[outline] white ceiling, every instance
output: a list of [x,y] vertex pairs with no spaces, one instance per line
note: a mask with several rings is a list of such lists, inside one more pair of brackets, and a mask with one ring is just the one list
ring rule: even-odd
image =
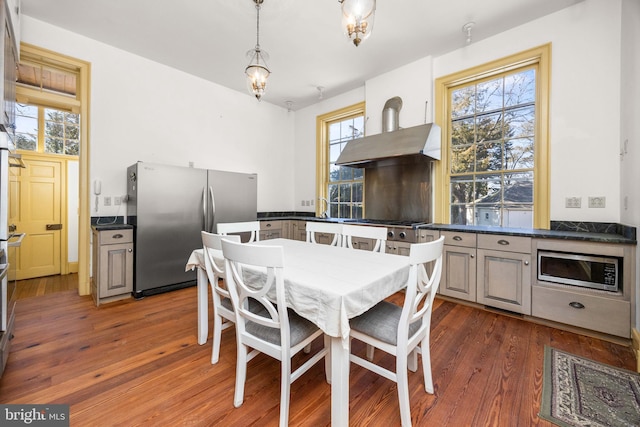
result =
[[[337,0],[264,0],[260,15],[260,46],[271,56],[268,65],[272,72],[262,101],[285,107],[291,100],[293,111],[318,102],[318,86],[324,87],[324,96],[328,97],[362,86],[367,79],[430,55],[439,55],[465,46],[464,24],[474,20],[473,41],[478,41],[574,4],[582,0],[379,0],[372,35],[357,48],[342,34],[340,5]],[[254,0],[22,0],[22,13],[34,18],[170,66],[230,88],[247,93],[244,72],[248,59],[245,53],[256,45],[256,13]]]

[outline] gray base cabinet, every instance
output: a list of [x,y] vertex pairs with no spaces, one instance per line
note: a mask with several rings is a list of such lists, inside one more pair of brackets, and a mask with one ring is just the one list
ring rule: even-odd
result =
[[286,221],[275,220],[273,221],[260,221],[260,233],[259,237],[260,241],[286,237],[285,236],[284,231],[284,224]]
[[473,233],[467,233],[443,231],[440,234],[445,237],[443,252],[443,268],[439,292],[444,295],[467,301],[476,302],[476,235]]
[[636,284],[634,263],[635,257],[635,246],[629,245],[546,239],[533,239],[533,249],[536,254],[540,250],[622,258],[621,292],[612,292],[549,282],[538,279],[537,268],[532,272],[532,316],[568,325],[626,338],[630,338],[635,316],[635,288]]
[[477,302],[486,305],[527,315],[531,314],[531,238],[495,235],[479,234],[477,244]]
[[93,263],[92,294],[96,305],[108,302],[130,297],[133,290],[133,229],[101,230],[93,229]]

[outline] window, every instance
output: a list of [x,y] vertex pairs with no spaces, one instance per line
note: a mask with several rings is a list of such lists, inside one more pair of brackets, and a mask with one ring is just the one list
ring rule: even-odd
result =
[[452,76],[436,80],[437,96],[443,103],[437,115],[445,135],[443,157],[437,175],[442,181],[439,186],[437,221],[452,224],[493,226],[523,228],[548,228],[547,112],[548,70],[546,66],[549,47],[547,46]]
[[80,114],[29,104],[16,104],[16,145],[18,149],[51,154],[78,155],[80,143]]
[[354,168],[334,165],[345,145],[352,139],[364,136],[364,102],[350,107],[317,117],[317,180],[318,186],[317,190],[319,199],[317,206],[316,214],[321,215],[326,212],[330,217],[345,218],[364,218],[364,170],[360,168]]

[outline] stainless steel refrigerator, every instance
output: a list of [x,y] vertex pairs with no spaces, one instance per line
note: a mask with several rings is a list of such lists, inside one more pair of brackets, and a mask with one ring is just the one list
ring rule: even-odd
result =
[[127,222],[134,226],[134,297],[139,298],[144,296],[177,289],[195,284],[196,272],[185,272],[185,265],[193,250],[202,247],[201,230],[215,232],[218,223],[229,222],[255,221],[257,217],[257,174],[240,173],[138,162],[127,169]]

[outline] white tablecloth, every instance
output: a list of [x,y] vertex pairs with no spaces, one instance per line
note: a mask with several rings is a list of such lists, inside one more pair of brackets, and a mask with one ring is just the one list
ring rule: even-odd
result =
[[[377,253],[361,250],[335,247],[286,239],[274,239],[258,242],[254,244],[280,246],[284,247],[284,273],[287,304],[302,316],[312,321],[331,337],[331,422],[333,426],[349,426],[349,319],[364,312],[383,299],[401,289],[405,285],[409,271],[409,257]],[[186,269],[198,268],[198,317],[199,341],[202,345],[207,339],[207,276],[203,274],[204,262],[202,249],[193,251],[187,263]]]
[[[328,335],[345,339],[349,336],[349,319],[363,313],[380,301],[402,288],[408,278],[409,264],[408,257],[310,243],[287,239],[274,239],[253,243],[258,245],[283,247],[285,260],[284,265],[287,305],[303,317],[313,322]],[[186,269],[204,268],[203,251],[199,249],[194,251],[187,262]]]

